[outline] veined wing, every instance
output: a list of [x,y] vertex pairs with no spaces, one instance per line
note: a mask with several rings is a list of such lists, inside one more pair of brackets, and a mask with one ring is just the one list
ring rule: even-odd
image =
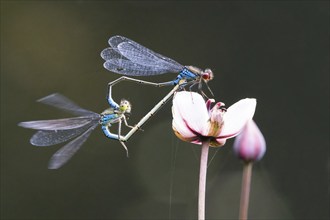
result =
[[93,130],[95,129],[98,124],[94,124],[87,130],[81,135],[76,138],[64,146],[54,154],[51,158],[49,162],[48,168],[51,169],[57,169],[64,165],[80,148],[81,146],[87,139],[90,135]]
[[[130,39],[126,38],[127,37],[117,35],[110,38],[108,42],[111,47],[119,50],[119,52],[129,59],[133,61],[141,64],[144,63],[149,63],[149,65],[151,65],[156,61],[161,62],[165,62],[172,65],[178,67],[176,68],[180,68],[179,71],[182,70],[183,66],[174,60],[153,51]],[[135,52],[129,53],[129,50],[134,48],[133,47],[138,51],[140,55],[137,56],[133,54],[137,53]],[[137,62],[140,60],[142,62]]]
[[104,49],[103,49],[100,55],[101,55],[101,56],[105,61],[113,59],[116,59],[129,60],[121,54],[120,53],[118,49],[117,48],[113,48],[109,47]]
[[109,70],[117,73],[126,75],[135,76],[157,75],[167,73],[176,73],[180,72],[183,68],[183,66],[175,61],[169,58],[159,54],[129,39],[121,36],[115,36],[109,39],[110,48],[104,49],[101,53],[101,57],[105,60],[104,67]]
[[61,143],[69,140],[79,135],[87,130],[91,127],[95,125],[98,125],[98,121],[93,121],[88,124],[79,128],[72,129],[66,130],[40,130],[33,135],[30,140],[30,144],[37,146],[49,146]]
[[173,60],[169,58],[156,53],[147,48],[144,47],[132,41],[133,42],[124,42],[118,45],[118,48],[119,52],[133,62],[148,66],[154,66],[160,68],[164,68],[168,69],[168,72],[172,72],[177,73],[183,69],[183,65],[180,64]]
[[41,120],[24,122],[20,122],[18,125],[22,127],[27,128],[39,130],[65,130],[79,128],[84,126],[88,124],[93,120],[95,120],[94,116],[80,116],[82,117],[66,118],[62,119],[46,120]]
[[146,66],[135,63],[129,60],[121,59],[109,59],[111,60],[107,60],[104,64],[104,67],[110,71],[124,75],[135,76],[146,76],[157,75],[165,73],[168,73],[168,69],[154,67],[152,66]]
[[54,93],[38,100],[38,102],[52,106],[62,110],[64,110],[76,115],[80,115],[84,116],[89,115],[93,115],[98,114],[93,112],[82,108],[69,99],[62,95],[58,93]]

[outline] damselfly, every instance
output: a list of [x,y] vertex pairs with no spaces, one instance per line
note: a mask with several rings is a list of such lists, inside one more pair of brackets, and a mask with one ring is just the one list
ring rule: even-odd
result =
[[[57,93],[54,93],[37,101],[71,113],[79,117],[49,120],[43,120],[22,122],[17,125],[27,128],[38,130],[38,132],[34,134],[30,140],[32,145],[41,146],[49,146],[61,143],[70,140],[72,140],[56,152],[49,161],[48,169],[55,169],[59,168],[67,162],[80,148],[87,139],[93,130],[99,125],[101,125],[102,130],[107,137],[111,139],[119,140],[120,142],[127,151],[125,144],[120,140],[125,138],[121,134],[121,124],[124,120],[125,125],[131,128],[134,128],[128,125],[126,119],[126,115],[130,114],[131,110],[131,104],[125,99],[121,100],[119,105],[113,101],[111,107],[100,114],[84,109],[77,105],[67,98]],[[118,134],[114,134],[110,132],[110,128],[113,123],[118,123]]]
[[202,70],[202,69],[192,66],[184,66],[175,61],[174,60],[157,53],[123,36],[112,36],[108,42],[111,47],[104,49],[101,53],[101,57],[105,60],[104,67],[110,71],[123,75],[134,76],[143,76],[158,75],[166,73],[178,73],[176,79],[168,82],[157,83],[139,80],[127,77],[123,77],[120,81],[124,80],[128,80],[139,83],[152,85],[158,87],[172,85],[177,85],[181,80],[185,80],[186,84],[181,86],[184,86],[190,84],[190,88],[198,83],[199,89],[204,96],[206,96],[201,89],[203,81],[207,85],[208,81],[213,79],[213,72],[209,69]]

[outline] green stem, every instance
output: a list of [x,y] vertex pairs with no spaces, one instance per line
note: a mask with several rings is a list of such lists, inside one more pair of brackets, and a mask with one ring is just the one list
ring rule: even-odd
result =
[[202,142],[201,156],[200,163],[200,169],[199,184],[199,188],[198,207],[198,220],[204,220],[205,218],[205,201],[206,181],[207,167],[208,157],[209,145],[210,141],[208,140]]
[[249,197],[250,192],[251,178],[252,174],[252,170],[253,162],[249,161],[251,162],[246,162],[244,163],[243,172],[242,182],[241,195],[240,206],[239,219],[242,220],[247,220],[248,216]]

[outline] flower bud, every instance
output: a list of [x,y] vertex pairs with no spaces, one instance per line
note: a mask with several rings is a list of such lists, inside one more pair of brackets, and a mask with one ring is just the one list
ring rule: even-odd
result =
[[249,120],[243,128],[241,132],[236,138],[234,142],[234,153],[241,159],[247,162],[252,161],[257,161],[261,159],[265,153],[266,149],[266,143],[264,138],[261,132],[256,124],[253,120]]

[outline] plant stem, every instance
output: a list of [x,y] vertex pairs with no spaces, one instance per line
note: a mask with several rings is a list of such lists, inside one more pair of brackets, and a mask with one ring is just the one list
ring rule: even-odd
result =
[[209,144],[210,140],[206,140],[202,142],[201,156],[200,163],[200,169],[199,184],[199,188],[198,207],[198,220],[204,220],[205,218],[205,200],[206,182],[207,166],[208,158]]
[[250,192],[251,178],[252,174],[252,170],[253,162],[251,161],[249,162],[245,162],[243,168],[242,186],[241,191],[240,210],[239,215],[239,219],[242,220],[247,220],[248,216],[249,197]]

